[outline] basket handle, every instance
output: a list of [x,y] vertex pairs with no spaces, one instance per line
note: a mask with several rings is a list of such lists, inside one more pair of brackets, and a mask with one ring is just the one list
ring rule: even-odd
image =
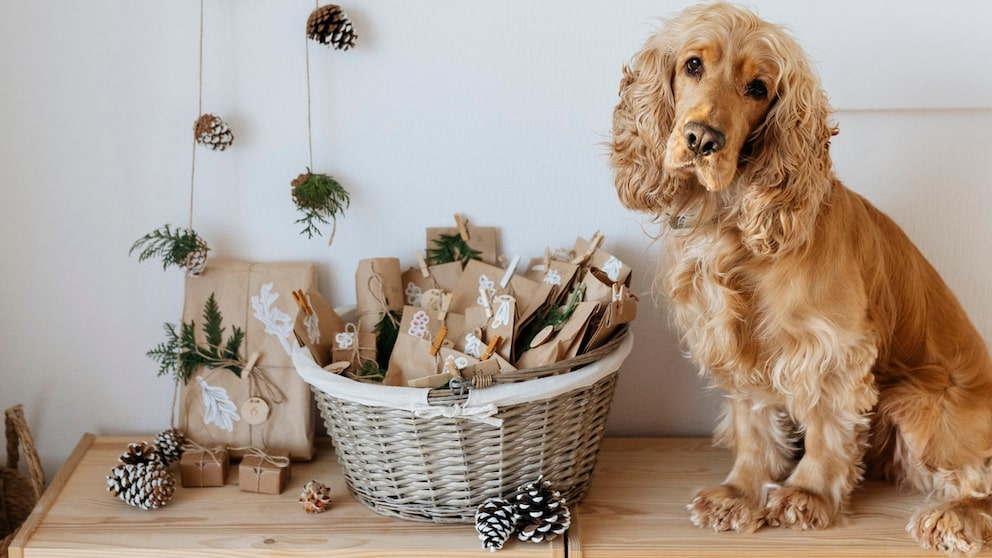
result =
[[31,483],[35,493],[35,500],[40,498],[45,488],[45,477],[42,466],[25,418],[22,405],[19,404],[6,410],[5,414],[7,449],[7,462],[10,469],[17,470],[19,457],[19,446],[23,447],[24,455],[30,474]]

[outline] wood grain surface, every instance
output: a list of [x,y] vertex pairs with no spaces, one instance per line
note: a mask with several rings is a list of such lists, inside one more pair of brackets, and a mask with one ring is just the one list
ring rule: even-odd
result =
[[[676,556],[682,557],[749,556],[776,557],[874,557],[902,556],[938,558],[941,554],[919,548],[904,529],[914,509],[925,502],[924,495],[901,491],[890,484],[867,482],[854,494],[845,524],[821,531],[796,531],[788,529],[764,528],[753,534],[720,533],[696,528],[691,524],[686,506],[694,490],[721,482],[731,468],[731,453],[713,447],[709,439],[663,439],[607,438],[602,447],[595,476],[587,496],[573,511],[576,521],[571,530],[567,545],[569,558]],[[988,550],[981,555],[992,556]]]
[[[481,545],[472,524],[432,524],[382,517],[366,508],[349,494],[330,446],[319,444],[316,459],[307,463],[293,463],[288,487],[280,496],[243,492],[237,485],[237,466],[231,467],[226,486],[210,488],[178,488],[172,500],[163,508],[145,511],[128,506],[107,493],[105,477],[129,442],[141,440],[133,437],[96,437],[86,434],[10,547],[10,558],[38,558],[61,557],[84,558],[130,557],[156,558],[269,556],[385,558],[404,557],[454,557],[491,556]],[[313,478],[330,486],[334,504],[328,512],[312,515],[306,514],[297,500],[302,485]],[[533,544],[513,540],[498,553],[502,558],[564,556],[564,542]]]

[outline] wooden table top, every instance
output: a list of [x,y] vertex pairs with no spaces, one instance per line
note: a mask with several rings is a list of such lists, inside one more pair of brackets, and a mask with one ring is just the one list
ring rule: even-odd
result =
[[[107,490],[105,477],[129,442],[141,440],[133,437],[96,437],[87,433],[57,475],[9,549],[11,558],[71,557],[78,558],[136,557],[155,558],[262,556],[391,558],[398,557],[456,557],[487,556],[472,524],[433,524],[383,517],[371,511],[349,494],[330,445],[318,445],[317,457],[309,463],[292,463],[291,478],[283,493],[276,496],[241,491],[237,485],[237,464],[232,464],[226,487],[186,488],[178,486],[170,503],[156,510],[140,510],[117,500]],[[302,485],[313,478],[330,486],[333,503],[328,512],[307,515],[298,500]],[[517,558],[564,556],[564,541],[538,544],[510,541],[499,553],[500,557]]]
[[[577,518],[568,538],[568,558],[622,557],[627,558],[667,556],[694,557],[730,556],[795,557],[819,556],[830,557],[860,556],[867,557],[905,556],[935,558],[943,555],[919,547],[904,530],[913,511],[926,500],[922,494],[901,491],[892,485],[874,482],[865,483],[853,496],[846,524],[821,531],[794,531],[789,529],[765,528],[753,534],[721,533],[692,526],[686,506],[696,489],[722,482],[731,467],[732,459],[728,451],[714,448],[709,439],[666,439],[606,438],[603,443],[594,479],[586,496],[572,514]],[[980,555],[992,556],[992,551],[987,550]]]

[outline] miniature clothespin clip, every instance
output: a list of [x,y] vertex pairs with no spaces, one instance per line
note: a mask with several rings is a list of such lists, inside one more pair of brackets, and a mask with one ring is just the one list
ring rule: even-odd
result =
[[421,250],[417,250],[416,253],[418,264],[422,277],[426,278],[430,277],[430,273],[428,265]]
[[314,312],[308,301],[306,296],[302,290],[293,290],[292,293],[293,298],[300,310],[302,310],[307,316],[313,315]]
[[467,226],[467,221],[464,217],[459,214],[455,214],[454,217],[456,224],[457,228],[462,239],[467,242],[470,238]]
[[256,365],[261,356],[261,352],[255,351],[249,357],[244,367],[242,372],[241,377],[248,378]]
[[590,258],[602,244],[605,238],[599,231],[596,231],[589,242],[589,246],[583,254],[575,257],[571,260],[571,263],[580,265]]
[[502,289],[505,289],[514,275],[519,264],[520,259],[520,255],[515,255],[506,269],[501,279],[499,284]]
[[430,355],[434,356],[438,353],[447,334],[448,330],[447,326],[442,326],[434,340],[430,351]]
[[498,349],[502,342],[502,336],[496,335],[489,343],[486,348],[485,352],[481,356],[480,360],[484,361],[488,360],[497,349]]
[[479,300],[481,301],[484,308],[487,320],[493,317],[493,313],[492,304],[490,294],[488,290],[484,287],[480,286],[479,290],[480,296]]
[[443,324],[445,320],[453,297],[452,293],[445,292],[441,299],[441,306],[438,312],[438,318]]

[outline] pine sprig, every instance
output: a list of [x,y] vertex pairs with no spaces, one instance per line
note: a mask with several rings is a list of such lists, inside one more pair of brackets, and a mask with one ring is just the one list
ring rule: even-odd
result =
[[389,309],[382,317],[376,326],[376,346],[378,366],[383,369],[387,369],[392,351],[398,338],[399,332],[399,325],[402,318],[401,313]]
[[463,266],[467,264],[469,260],[481,260],[481,251],[474,249],[462,238],[460,234],[456,233],[454,234],[441,234],[436,238],[432,240],[434,247],[427,249],[425,260],[430,265],[437,265],[456,261],[460,261]]
[[302,212],[304,216],[294,222],[305,225],[301,233],[312,239],[314,235],[322,235],[318,226],[320,224],[328,224],[350,205],[350,195],[339,182],[329,175],[311,173],[309,167],[306,173],[300,174],[292,183],[292,196],[298,210]]
[[195,321],[183,322],[178,329],[174,324],[165,323],[166,340],[145,354],[159,363],[159,376],[172,374],[177,382],[187,383],[198,367],[225,368],[240,377],[243,370],[243,363],[239,356],[240,349],[245,337],[244,331],[236,326],[231,326],[231,334],[225,343],[221,312],[212,293],[207,299],[203,313],[204,323],[203,327],[207,344],[204,348],[196,343],[196,330]]
[[550,325],[557,332],[571,316],[582,299],[585,288],[584,283],[577,283],[571,292],[565,304],[561,306],[552,303],[541,306],[535,313],[534,317],[520,332],[515,349],[518,356],[530,348],[530,344],[539,332]]
[[162,258],[163,269],[167,269],[171,265],[183,268],[189,255],[198,250],[208,251],[207,244],[193,229],[185,228],[173,229],[167,224],[162,227],[145,235],[134,242],[129,252],[132,256],[137,250],[139,262],[157,256]]

